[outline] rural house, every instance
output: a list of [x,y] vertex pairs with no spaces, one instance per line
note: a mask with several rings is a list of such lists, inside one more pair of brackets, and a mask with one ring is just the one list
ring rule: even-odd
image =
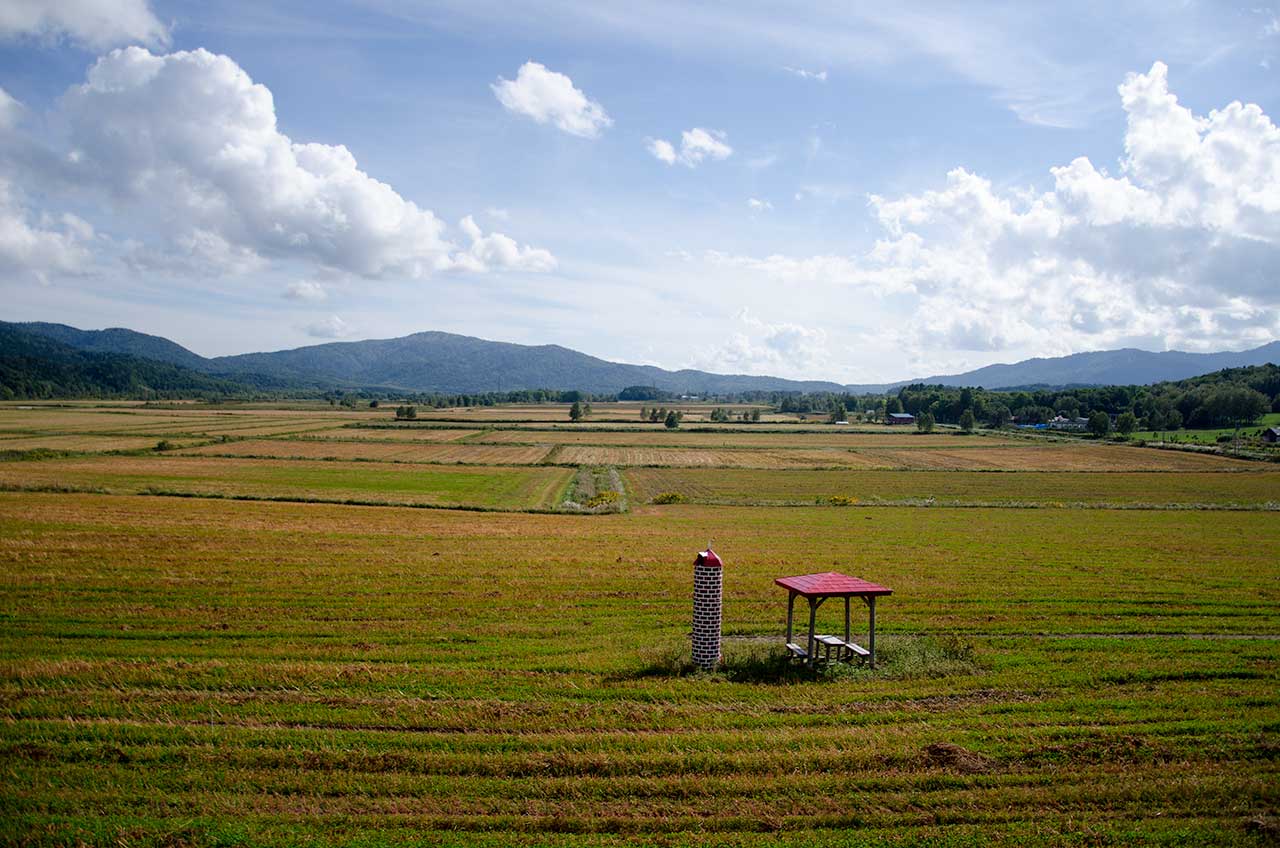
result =
[[890,425],[910,425],[915,423],[915,419],[913,415],[906,413],[890,413],[886,415],[885,422]]
[[1280,441],[1280,427],[1273,426],[1264,429],[1261,434],[1262,441],[1267,443],[1274,444]]

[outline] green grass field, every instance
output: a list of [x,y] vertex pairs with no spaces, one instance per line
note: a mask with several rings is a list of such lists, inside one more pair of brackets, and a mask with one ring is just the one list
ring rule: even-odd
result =
[[[1150,440],[1165,440],[1195,444],[1216,444],[1221,436],[1233,437],[1236,433],[1235,427],[1214,429],[1163,431],[1159,432],[1149,431],[1139,431],[1132,434],[1132,438]],[[1241,429],[1241,434],[1246,438],[1255,434],[1261,428],[1280,426],[1280,413],[1271,413],[1264,416],[1259,422]]]
[[[627,512],[594,516],[530,512],[557,505],[577,472],[564,466],[458,466],[162,455],[84,455],[0,465],[0,845],[420,845],[479,846],[1264,845],[1280,811],[1280,476],[1270,464],[1223,461],[1206,471],[835,471],[709,468],[626,468]],[[786,602],[775,576],[839,569],[894,588],[878,607],[880,666],[810,674],[779,661]],[[711,538],[725,560],[724,667],[713,674],[687,668],[692,555]],[[310,502],[306,499],[498,508],[502,513]],[[42,414],[43,433],[110,438]],[[1164,452],[1108,445],[1135,468]],[[658,506],[650,498],[676,490],[692,502]],[[880,499],[872,505],[829,506],[833,497]],[[819,625],[838,629],[838,610],[822,608]],[[1029,449],[1022,438],[1007,446],[1011,465]],[[640,445],[670,449],[652,429]]]

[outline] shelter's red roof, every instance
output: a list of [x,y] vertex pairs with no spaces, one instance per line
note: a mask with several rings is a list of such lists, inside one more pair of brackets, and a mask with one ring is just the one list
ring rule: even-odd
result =
[[702,551],[697,554],[694,564],[720,568],[722,564],[721,560],[714,551],[709,548],[705,551]]
[[883,586],[837,572],[827,572],[780,578],[775,579],[776,584],[804,596],[844,596],[848,595],[867,596],[890,595],[892,590]]

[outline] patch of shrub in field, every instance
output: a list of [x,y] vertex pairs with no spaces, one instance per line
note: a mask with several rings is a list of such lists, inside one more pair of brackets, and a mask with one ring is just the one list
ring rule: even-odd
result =
[[616,470],[611,467],[584,467],[579,469],[560,507],[562,511],[598,513],[626,511],[626,502],[623,484]]
[[859,504],[858,498],[841,495],[833,495],[835,496],[819,497],[816,501],[818,505],[845,506],[851,506]]
[[678,492],[667,491],[657,494],[649,501],[653,504],[676,504],[685,503],[687,499],[682,493]]
[[607,506],[615,506],[621,503],[621,493],[611,490],[597,492],[598,493],[584,502],[583,506],[593,510]]

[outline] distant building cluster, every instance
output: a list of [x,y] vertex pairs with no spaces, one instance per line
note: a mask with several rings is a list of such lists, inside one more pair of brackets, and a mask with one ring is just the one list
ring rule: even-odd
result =
[[1078,431],[1084,431],[1088,429],[1089,421],[1088,417],[1066,417],[1059,415],[1052,419],[1045,425],[1047,429],[1057,430]]

